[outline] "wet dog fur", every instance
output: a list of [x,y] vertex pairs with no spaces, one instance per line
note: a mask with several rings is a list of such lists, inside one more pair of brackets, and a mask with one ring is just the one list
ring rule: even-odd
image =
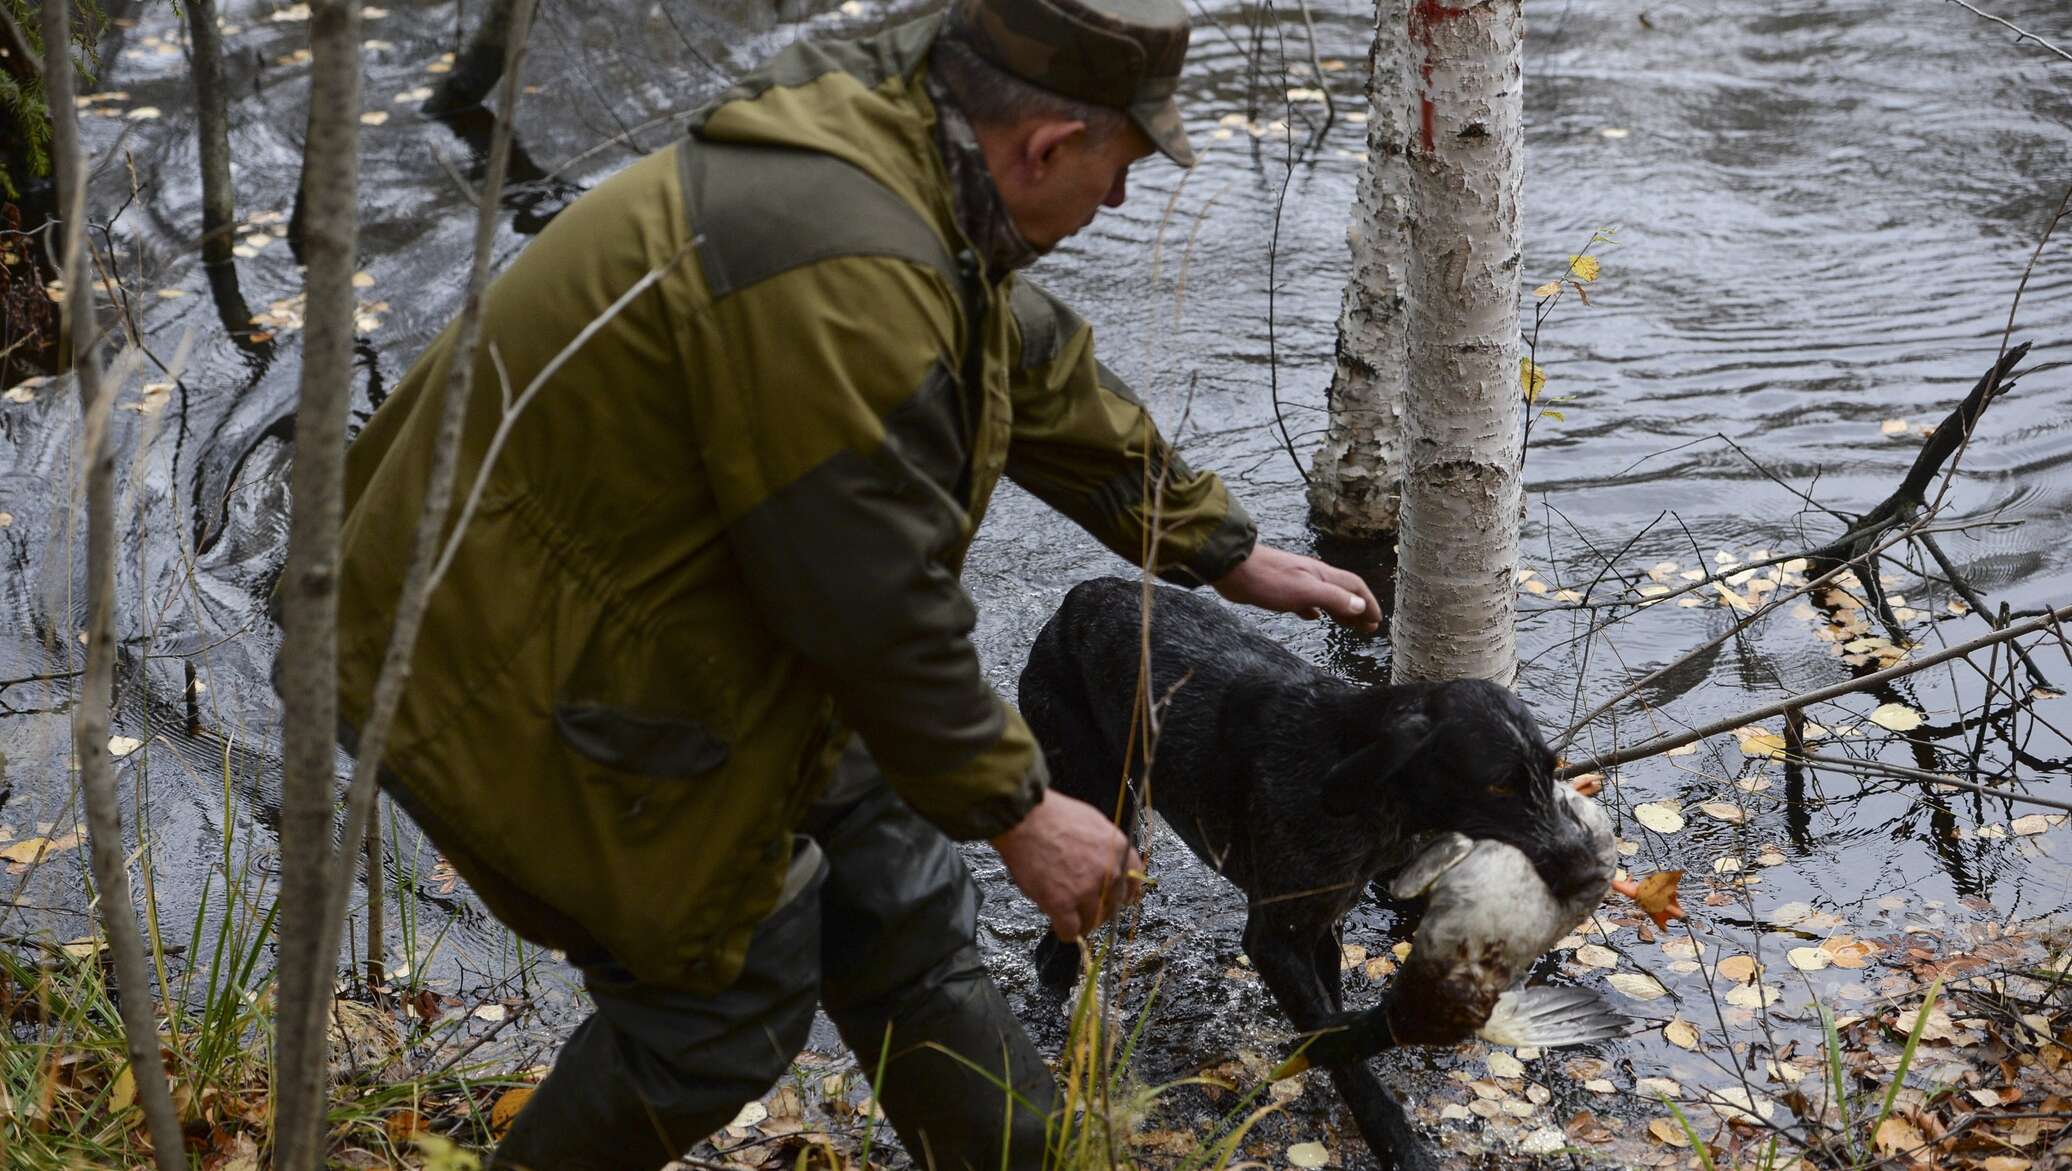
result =
[[[1601,864],[1555,795],[1554,758],[1523,702],[1503,687],[1476,680],[1368,687],[1344,681],[1276,645],[1215,598],[1158,586],[1151,597],[1149,694],[1163,704],[1149,785],[1151,805],[1195,854],[1245,892],[1249,904],[1244,949],[1298,1031],[1320,1029],[1343,1009],[1338,924],[1376,878],[1385,880],[1410,860],[1422,834],[1445,830],[1509,843],[1524,851],[1553,889],[1601,880]],[[1142,732],[1131,733],[1140,665],[1142,583],[1109,578],[1077,585],[1041,631],[1020,679],[1019,706],[1045,750],[1053,789],[1128,817],[1135,794],[1123,779],[1142,775]],[[1402,1110],[1362,1061],[1327,1068],[1363,1135],[1385,1167],[1435,1167]],[[1037,948],[1038,973],[1050,987],[1069,987],[1078,972],[1078,948],[1048,937]]]

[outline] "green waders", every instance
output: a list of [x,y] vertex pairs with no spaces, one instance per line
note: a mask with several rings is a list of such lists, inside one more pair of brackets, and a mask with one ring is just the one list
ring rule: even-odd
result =
[[[891,791],[858,742],[844,754],[827,797],[807,816],[782,903],[756,929],[740,979],[716,995],[703,997],[642,985],[607,960],[582,969],[597,1010],[577,1029],[495,1153],[491,1167],[511,1171],[631,1171],[661,1167],[720,1128],[782,1076],[806,1039],[816,1003],[823,1005],[867,1073],[877,1070],[881,1046],[890,1043],[877,1099],[918,1168],[1035,1171],[1044,1164],[1046,1123],[1058,1105],[1055,1081],[984,970],[974,943],[979,891],[947,837],[915,814]],[[990,1072],[986,1076],[933,1047],[940,1045]]]

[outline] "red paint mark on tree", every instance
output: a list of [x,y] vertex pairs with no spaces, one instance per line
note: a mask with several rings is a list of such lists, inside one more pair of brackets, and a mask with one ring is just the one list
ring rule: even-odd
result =
[[1466,9],[1449,6],[1439,0],[1415,0],[1410,9],[1408,35],[1420,54],[1419,70],[1420,80],[1419,98],[1421,146],[1428,155],[1435,149],[1435,108],[1430,94],[1433,69],[1432,30],[1437,26],[1466,15]]

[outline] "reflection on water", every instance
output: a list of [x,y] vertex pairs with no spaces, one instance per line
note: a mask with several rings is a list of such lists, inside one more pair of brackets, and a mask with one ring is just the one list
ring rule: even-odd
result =
[[[1535,428],[1524,555],[1544,583],[1575,588],[1672,560],[1683,570],[1821,542],[1838,527],[1712,436],[1732,437],[1773,475],[1844,513],[1865,510],[1897,484],[1918,438],[1883,434],[1885,420],[1934,423],[1991,362],[2038,229],[2072,175],[2072,76],[1950,5],[1829,4],[1783,16],[1752,0],[1636,12],[1607,0],[1529,4],[1527,276],[1551,278],[1598,228],[1617,227],[1591,305],[1565,304],[1543,330],[1538,354],[1567,418]],[[125,774],[148,785],[161,899],[177,909],[226,835],[269,852],[275,710],[263,672],[275,638],[258,604],[281,558],[299,333],[233,336],[225,326],[300,289],[286,244],[248,243],[234,294],[181,252],[199,205],[176,16],[154,10],[111,41],[104,85],[130,94],[87,125],[99,150],[120,142],[141,190],[116,225],[120,268],[155,354],[191,347],[167,419],[118,411],[122,442],[155,432],[125,492],[122,733],[150,741]],[[1267,248],[1285,175],[1273,341],[1289,429],[1304,448],[1317,443],[1345,262],[1343,229],[1366,127],[1346,117],[1287,175],[1286,90],[1317,84],[1277,70],[1310,57],[1301,23],[1226,4],[1198,31],[1183,98],[1204,163],[1189,175],[1157,163],[1042,275],[1097,324],[1105,358],[1141,390],[1198,465],[1223,469],[1274,542],[1307,547],[1300,479],[1278,448],[1267,399]],[[1699,816],[1667,838],[1623,826],[1640,848],[1628,864],[1711,875],[1716,859],[1781,847],[1789,864],[1762,868],[1755,906],[1810,900],[1869,934],[1900,916],[1876,902],[1897,894],[1954,916],[1959,896],[2026,917],[2067,903],[2061,837],[1980,837],[2024,810],[1969,795],[1934,797],[1825,772],[1767,777],[1742,825]],[[625,144],[659,145],[698,96],[794,35],[881,20],[877,6],[790,23],[752,5],[633,11],[580,0],[542,11],[518,121],[527,161],[507,197],[501,260],[575,193],[626,162]],[[389,117],[364,129],[362,265],[386,311],[357,349],[360,419],[457,306],[486,123],[423,120],[412,98],[456,37],[451,5],[369,20],[367,107]],[[1987,415],[1950,502],[1955,514],[2000,519],[1940,538],[1977,587],[2020,610],[2063,599],[2072,495],[2064,339],[2072,320],[2072,251],[2060,245],[2036,264],[2016,333],[2038,342],[2024,386]],[[0,407],[2,548],[0,679],[67,670],[82,622],[66,508],[75,407],[55,385]],[[1142,938],[1174,957],[1162,996],[1162,1071],[1261,1042],[1279,1021],[1257,990],[1229,982],[1243,910],[1227,889],[1168,844]],[[1554,728],[1725,627],[1725,609],[1659,606],[1586,641],[1588,614],[1524,597],[1522,689]],[[1025,495],[1001,499],[968,571],[992,681],[1010,692],[1029,638],[1073,581],[1120,567]],[[1807,620],[1778,617],[1650,686],[1639,709],[1585,731],[1577,755],[1846,677]],[[286,214],[293,200],[308,65],[293,58],[305,26],[234,5],[229,65],[240,212]],[[445,932],[428,971],[473,987],[512,976],[509,942],[463,894],[431,880],[435,860],[406,826],[392,855],[424,947]],[[19,826],[68,817],[64,730],[57,715],[10,714],[0,728],[12,790],[0,820]],[[1638,763],[1617,778],[1620,801],[1708,802],[1750,767],[1728,737],[1691,756]],[[995,895],[986,913],[997,969],[1041,1030],[1055,1013],[1028,989],[1018,957],[1039,927],[988,856],[972,856]],[[1342,115],[1356,111],[1368,16],[1349,4],[1316,8],[1317,53]],[[1975,635],[1934,573],[1894,564],[1892,588],[1920,610],[1908,633],[1932,647]],[[1387,648],[1291,619],[1261,619],[1277,636],[1359,678],[1384,677]],[[1942,673],[1906,680],[1888,694],[1946,725],[1985,697],[1976,678]],[[2058,0],[2003,0],[2010,20],[2066,36]],[[1960,763],[1970,732],[1891,757],[1934,770]],[[51,708],[66,696],[63,680],[0,692],[13,714]],[[1705,1076],[1653,1038],[1625,1046],[1636,1063]],[[1357,915],[1348,937],[1379,954],[1389,923],[1378,908]],[[202,734],[186,733],[186,663],[201,679]],[[2046,763],[2072,750],[2042,726],[2020,751]],[[565,1019],[564,973],[543,968],[549,1020]],[[1859,724],[1868,700],[1815,718]],[[2072,726],[2062,700],[2038,709],[2056,727]],[[1255,24],[1266,74],[1248,67]],[[101,206],[121,203],[115,167]],[[2063,687],[2072,667],[2040,664]],[[148,104],[161,120],[120,117]],[[46,877],[62,892],[69,860]]]

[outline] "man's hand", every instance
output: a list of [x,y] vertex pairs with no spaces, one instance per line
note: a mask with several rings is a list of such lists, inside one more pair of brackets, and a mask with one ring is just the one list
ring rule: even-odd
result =
[[1135,901],[1141,892],[1142,862],[1126,836],[1106,815],[1088,803],[1048,790],[1042,799],[1017,826],[991,841],[1016,884],[1051,920],[1053,932],[1062,940],[1075,940],[1092,931],[1123,905]]
[[1368,633],[1379,629],[1381,610],[1370,589],[1359,576],[1312,558],[1258,544],[1244,561],[1211,584],[1227,600],[1314,619],[1324,612],[1340,623]]

